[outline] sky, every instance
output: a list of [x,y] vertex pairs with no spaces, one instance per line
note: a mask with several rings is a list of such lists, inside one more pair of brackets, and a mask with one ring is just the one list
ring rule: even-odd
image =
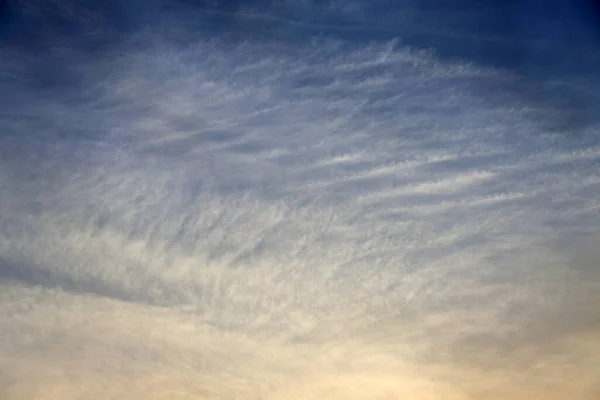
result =
[[600,71],[600,22],[591,2],[396,0],[297,0],[229,2],[180,0],[128,1],[4,0],[0,12],[0,399],[372,400],[571,399],[600,399]]

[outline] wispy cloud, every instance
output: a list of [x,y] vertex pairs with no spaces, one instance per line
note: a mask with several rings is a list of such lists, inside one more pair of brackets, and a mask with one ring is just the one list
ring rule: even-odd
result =
[[[16,46],[1,52],[0,69],[0,399],[183,398],[214,399],[532,399],[595,399],[599,392],[598,272],[594,238],[598,238],[600,192],[598,124],[548,129],[531,116],[551,119],[559,110],[555,104],[534,102],[511,91],[522,80],[511,72],[480,65],[454,62],[392,42],[349,43],[336,39],[316,39],[311,42],[237,40],[199,35],[182,43],[162,31],[132,34],[94,54],[65,45],[44,61]],[[47,75],[35,74],[42,62],[47,62]],[[68,62],[68,75],[52,71]]]

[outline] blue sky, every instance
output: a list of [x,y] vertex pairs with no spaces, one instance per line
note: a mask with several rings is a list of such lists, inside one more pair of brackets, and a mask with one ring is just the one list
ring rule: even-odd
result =
[[525,2],[511,8],[499,2],[430,2],[289,1],[230,4],[178,2],[41,2],[26,0],[5,4],[0,32],[0,326],[0,398],[64,398],[333,399],[473,399],[595,399],[600,392],[598,314],[600,275],[597,250],[600,213],[600,136],[597,62],[600,52],[596,20],[583,4]]

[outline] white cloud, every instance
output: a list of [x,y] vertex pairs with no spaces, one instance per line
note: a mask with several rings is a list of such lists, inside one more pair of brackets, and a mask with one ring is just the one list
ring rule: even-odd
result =
[[[597,124],[578,130],[578,139],[568,139],[569,131],[554,133],[527,117],[529,101],[501,87],[519,80],[505,71],[450,62],[388,42],[350,46],[325,40],[305,44],[245,41],[238,43],[200,36],[184,47],[150,32],[154,44],[135,45],[136,38],[107,49],[102,57],[86,57],[76,50],[62,49],[58,60],[67,61],[79,80],[70,87],[43,88],[31,71],[37,60],[15,48],[0,63],[2,80],[0,158],[0,395],[1,399],[61,398],[344,399],[594,398],[598,394],[597,273],[592,265],[598,257],[572,250],[580,237],[598,237]],[[549,117],[557,111],[547,102],[537,111]]]

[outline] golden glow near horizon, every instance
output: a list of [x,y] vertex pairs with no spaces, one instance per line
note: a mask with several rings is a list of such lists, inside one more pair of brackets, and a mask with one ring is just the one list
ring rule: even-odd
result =
[[[8,45],[0,49],[0,79],[0,336],[0,400],[192,399],[214,400],[600,400],[600,224],[598,124],[574,129],[553,122],[569,120],[562,104],[535,101],[510,92],[524,80],[507,71],[444,60],[403,46],[401,41],[358,45],[346,50],[332,39],[298,43],[198,38],[187,46],[168,41],[166,29],[141,33],[100,51],[103,57],[84,56],[81,49],[55,45],[43,61]],[[30,83],[44,60],[49,68],[57,63],[78,83],[45,91]],[[566,81],[571,94],[583,89]]]

